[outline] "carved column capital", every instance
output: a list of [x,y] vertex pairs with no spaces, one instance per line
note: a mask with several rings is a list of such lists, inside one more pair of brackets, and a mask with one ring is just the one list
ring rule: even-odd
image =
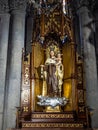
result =
[[26,6],[27,0],[10,0],[10,10],[25,11],[26,10]]
[[77,0],[78,6],[78,8],[85,7],[83,6],[87,7],[91,12],[93,10],[96,3],[96,0]]
[[88,6],[89,5],[89,1],[87,0],[79,0],[79,4],[78,2],[79,6]]
[[8,0],[0,0],[0,13],[7,13],[9,10]]

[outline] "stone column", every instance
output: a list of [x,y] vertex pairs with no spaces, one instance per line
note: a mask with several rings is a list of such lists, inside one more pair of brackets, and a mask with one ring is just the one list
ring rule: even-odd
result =
[[7,128],[15,128],[16,122],[16,107],[19,107],[20,105],[20,95],[21,87],[20,89],[21,83],[21,71],[22,49],[24,47],[25,31],[25,15],[26,1],[24,0],[12,0],[10,4],[11,10],[12,8],[11,15],[11,24],[10,41],[9,46],[10,46],[8,54],[9,54],[8,65],[7,77],[6,94],[5,106],[4,121],[4,125],[3,130],[5,130]]
[[82,0],[78,1],[78,0],[76,1],[81,3],[78,3],[79,7],[78,12],[78,14],[80,18],[80,27],[81,33],[80,31],[81,41],[82,46],[83,44],[84,54],[84,67],[85,75],[84,79],[85,78],[86,93],[87,107],[88,105],[90,112],[91,110],[91,124],[93,128],[98,128],[98,81],[97,72],[96,57],[95,50],[94,39],[94,35],[93,18],[92,14],[89,9],[90,8],[88,8],[90,4],[89,1],[90,0]]
[[10,14],[8,12],[9,8],[8,10],[8,4],[7,0],[0,0],[0,130],[2,130],[3,113],[4,107],[4,100],[5,88],[6,72],[7,56],[8,44],[9,28]]

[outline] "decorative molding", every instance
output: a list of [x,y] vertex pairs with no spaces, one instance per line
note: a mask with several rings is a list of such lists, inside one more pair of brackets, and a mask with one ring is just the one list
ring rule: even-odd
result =
[[11,10],[24,11],[26,10],[27,0],[11,0],[10,3],[10,8]]
[[80,106],[79,109],[79,113],[84,113],[85,111],[85,106]]
[[66,118],[71,119],[69,118],[74,118],[73,115],[74,114],[52,114],[54,113],[50,114],[40,114],[36,113],[38,114],[32,114],[32,118],[36,119],[41,118],[42,119],[43,118],[47,118],[45,119],[49,118],[47,119],[52,118],[56,119],[61,118]]
[[0,0],[0,13],[7,13],[9,10],[8,0]]
[[23,49],[23,53],[22,56],[23,54],[22,61],[22,84],[21,91],[22,89],[21,93],[22,91],[21,96],[21,108],[23,111],[23,113],[28,113],[30,110],[30,54],[28,54],[25,58],[24,54],[24,50]]
[[84,90],[85,86],[84,88],[83,76],[84,78],[83,73],[83,64],[82,60],[80,61],[78,61],[77,68],[77,90],[78,88],[77,92],[78,100],[77,99],[78,103],[78,110],[79,114],[85,114],[86,110],[85,112],[85,88]]
[[83,90],[78,90],[78,95],[79,99],[78,102],[80,103],[84,103],[84,95]]
[[30,85],[30,66],[25,64],[24,65],[24,85],[28,85],[26,86]]
[[83,128],[83,123],[22,123],[22,128],[26,128],[39,127],[44,127],[42,128],[46,127],[51,128],[49,127],[54,127],[54,128],[58,127],[65,128],[63,127],[68,128]]
[[24,107],[23,108],[23,112],[28,112],[29,110],[27,109],[30,109],[26,106]]
[[83,85],[83,74],[82,70],[83,72],[82,68],[82,64],[81,64],[77,66],[77,77],[78,85],[81,85],[79,86]]

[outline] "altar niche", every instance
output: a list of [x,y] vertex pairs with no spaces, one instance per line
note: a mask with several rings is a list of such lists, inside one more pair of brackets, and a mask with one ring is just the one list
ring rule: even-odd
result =
[[[35,73],[35,93],[36,97],[35,106],[35,111],[40,111],[42,109],[43,109],[42,111],[50,112],[59,112],[63,111],[61,109],[62,106],[64,108],[69,101],[68,97],[65,96],[63,92],[64,90],[63,81],[64,83],[64,70],[63,59],[62,48],[58,47],[60,46],[59,43],[58,43],[50,38],[45,44],[44,47],[40,44],[38,43],[33,46],[33,50],[40,48],[39,49],[39,50],[34,51],[33,56],[33,57],[36,56],[36,57],[33,64]],[[41,57],[41,55],[44,55],[44,57]],[[37,53],[38,52],[40,53]]]
[[65,15],[61,10],[60,6],[56,6],[48,15],[44,11],[41,15],[40,18],[36,17],[34,26],[34,30],[32,36],[32,53],[27,54],[23,51],[22,65],[22,69],[21,102],[21,106],[18,111],[17,116],[17,127],[27,128],[40,127],[62,127],[77,128],[75,127],[81,128],[89,126],[88,114],[85,105],[85,93],[84,89],[83,68],[83,61],[78,59],[78,55],[76,51],[76,45],[74,41],[73,28],[72,19]]

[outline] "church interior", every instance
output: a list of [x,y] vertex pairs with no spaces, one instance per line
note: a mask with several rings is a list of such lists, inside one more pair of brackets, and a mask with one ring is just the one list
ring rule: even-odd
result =
[[98,46],[97,42],[98,36],[98,0],[0,0],[0,130],[49,130],[53,129],[58,130],[86,130],[94,130],[98,129]]

